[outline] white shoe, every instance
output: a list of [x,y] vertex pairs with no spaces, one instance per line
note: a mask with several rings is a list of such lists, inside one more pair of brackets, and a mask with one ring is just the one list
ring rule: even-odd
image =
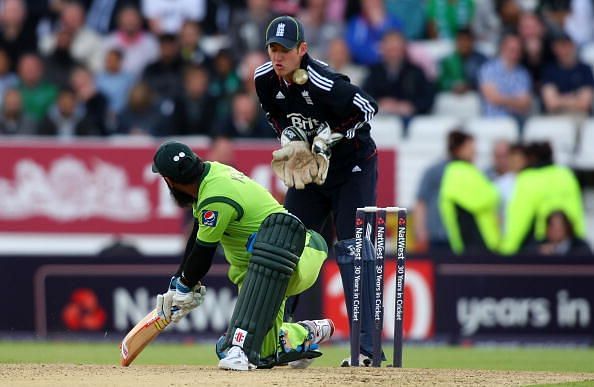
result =
[[313,344],[319,344],[329,340],[332,336],[335,330],[334,322],[330,319],[321,319],[319,320],[305,320],[297,322],[301,325],[306,327],[313,335]]
[[237,346],[232,346],[227,352],[226,357],[220,360],[218,366],[219,368],[228,370],[245,371],[256,369],[256,366],[250,363],[247,357],[242,348]]
[[[359,366],[370,367],[372,363],[372,359],[362,354],[359,354]],[[351,365],[351,358],[350,356],[344,359],[343,359],[340,366],[343,367],[350,367]]]
[[[330,319],[322,319],[320,320],[307,320],[299,321],[298,323],[307,328],[313,335],[312,344],[319,344],[329,340],[332,336],[335,330],[334,322]],[[305,358],[290,362],[287,364],[294,369],[304,369],[309,367],[315,359]]]

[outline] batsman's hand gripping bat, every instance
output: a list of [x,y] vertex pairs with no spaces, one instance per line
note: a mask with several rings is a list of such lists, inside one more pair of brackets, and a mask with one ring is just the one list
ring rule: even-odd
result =
[[122,366],[129,366],[132,362],[150,342],[151,342],[170,324],[171,320],[167,320],[162,314],[158,314],[157,307],[150,312],[137,324],[130,331],[125,337],[120,345],[121,353],[121,360],[120,362]]

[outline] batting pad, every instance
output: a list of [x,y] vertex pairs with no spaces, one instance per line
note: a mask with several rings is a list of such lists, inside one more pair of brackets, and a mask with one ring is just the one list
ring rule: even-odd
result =
[[290,278],[293,273],[304,248],[306,232],[304,225],[295,217],[289,214],[277,213],[268,216],[261,225],[255,241],[246,276],[239,294],[226,337],[225,348],[236,346],[241,346],[252,364],[259,365],[261,347],[265,336],[272,327],[284,298]]

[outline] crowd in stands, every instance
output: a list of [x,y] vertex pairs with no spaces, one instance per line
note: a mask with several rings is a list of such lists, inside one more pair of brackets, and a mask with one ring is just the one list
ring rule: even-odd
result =
[[[405,128],[414,117],[431,113],[438,93],[480,96],[482,117],[512,117],[521,125],[530,115],[567,115],[579,121],[593,114],[594,82],[591,66],[579,60],[586,49],[594,47],[594,6],[591,0],[151,0],[0,0],[0,135],[44,135],[56,137],[132,135],[157,136],[201,135],[216,138],[211,156],[222,161],[232,161],[230,141],[236,138],[274,138],[274,132],[268,125],[257,100],[253,79],[254,69],[268,60],[264,44],[265,27],[276,15],[292,14],[303,22],[310,54],[345,74],[377,100],[380,114],[401,117]],[[489,251],[506,239],[507,229],[515,224],[508,219],[502,220],[501,209],[513,205],[509,187],[517,187],[525,172],[550,163],[535,156],[535,147],[500,142],[494,151],[501,153],[489,180],[480,172],[457,165],[463,176],[471,176],[485,189],[481,199],[492,199],[487,207],[498,215],[497,236],[480,237]],[[439,201],[446,197],[469,196],[444,172],[452,168],[452,160],[469,159],[469,155],[457,155],[450,146],[450,157],[428,170],[418,194],[419,240],[428,245],[446,245],[456,251],[464,244],[443,229],[459,208]],[[538,240],[550,240],[539,246],[513,242],[506,252],[534,249],[543,252],[560,251],[553,241],[565,232],[565,239],[583,236],[583,227],[576,224],[572,214],[550,212],[548,218],[539,218]],[[469,218],[483,231],[492,229],[491,214],[480,219]],[[426,43],[446,41],[448,49],[437,56]],[[522,168],[504,160],[532,159]],[[449,195],[441,195],[445,183]]]
[[[591,68],[579,60],[578,51],[593,41],[593,4],[588,0],[251,0],[243,1],[181,0],[1,0],[0,19],[0,134],[40,134],[64,137],[83,135],[143,134],[155,136],[178,135],[204,135],[214,137],[272,137],[274,133],[266,128],[253,89],[252,70],[267,59],[263,41],[265,25],[278,14],[296,15],[303,23],[311,54],[352,78],[379,101],[380,113],[399,115],[406,123],[416,115],[430,113],[437,92],[449,92],[460,95],[469,92],[481,93],[483,116],[512,116],[521,123],[530,113],[567,114],[580,118],[591,114],[594,83]],[[452,42],[453,49],[439,58],[415,43],[431,41]]]

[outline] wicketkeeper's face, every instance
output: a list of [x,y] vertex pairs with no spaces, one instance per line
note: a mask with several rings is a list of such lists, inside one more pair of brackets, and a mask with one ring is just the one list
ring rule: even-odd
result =
[[293,72],[300,67],[301,60],[307,51],[307,44],[303,42],[293,49],[289,49],[277,43],[271,43],[267,48],[269,56],[276,74],[290,81]]

